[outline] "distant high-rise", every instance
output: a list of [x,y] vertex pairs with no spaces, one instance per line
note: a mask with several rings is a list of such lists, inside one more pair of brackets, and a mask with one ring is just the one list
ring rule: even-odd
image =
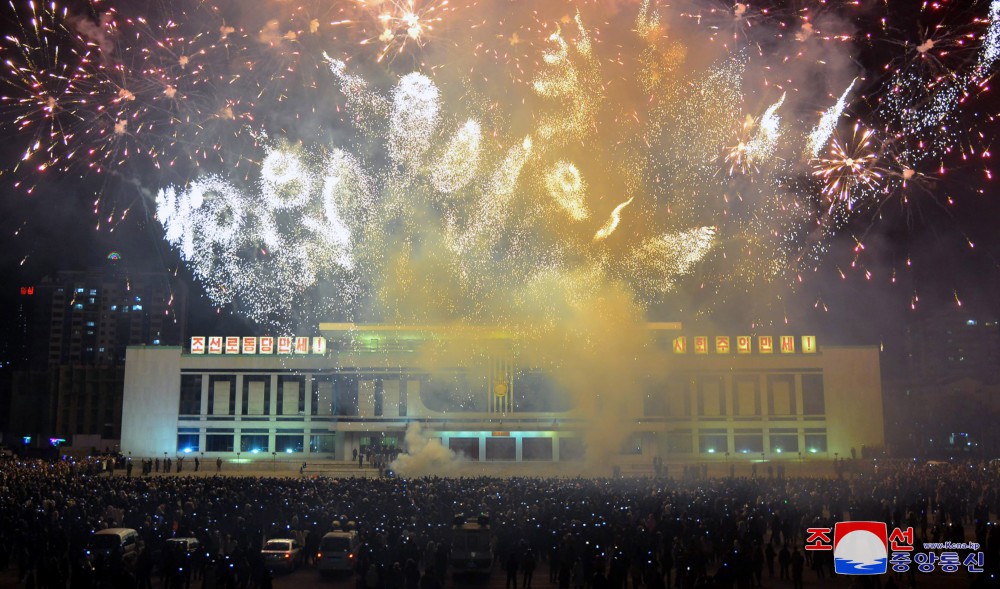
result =
[[1000,322],[993,318],[973,315],[956,311],[945,311],[913,322],[907,327],[906,350],[907,375],[913,382],[925,385],[939,384],[960,379],[971,379],[986,384],[1000,383]]
[[887,430],[890,438],[895,440],[900,452],[928,453],[938,456],[954,456],[960,453],[993,453],[1000,447],[1000,436],[994,432],[995,419],[1000,411],[1000,324],[994,316],[970,313],[962,309],[951,309],[924,316],[918,315],[908,322],[904,339],[905,371],[895,380],[886,384]]
[[82,272],[59,272],[53,281],[44,281],[38,286],[41,291],[49,290],[51,303],[47,358],[47,366],[74,365],[118,366],[124,364],[126,348],[130,345],[179,345],[183,336],[183,297],[179,296],[167,273],[125,273],[120,271],[115,261],[110,260],[107,268]]
[[[17,372],[12,382],[10,424],[9,431],[18,434],[66,438],[79,435],[98,436],[102,439],[116,439],[120,430],[124,364],[127,347],[137,345],[178,345],[184,340],[185,294],[182,285],[165,272],[135,272],[128,270],[119,253],[111,252],[102,266],[85,271],[60,271],[32,285],[20,286],[20,311],[9,354],[11,366]],[[14,432],[22,426],[31,430]]]

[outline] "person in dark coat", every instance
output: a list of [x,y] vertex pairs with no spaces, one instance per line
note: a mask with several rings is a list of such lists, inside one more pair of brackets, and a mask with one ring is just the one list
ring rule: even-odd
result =
[[507,576],[506,588],[509,589],[517,589],[517,577],[519,565],[516,553],[511,551],[506,561],[505,565]]

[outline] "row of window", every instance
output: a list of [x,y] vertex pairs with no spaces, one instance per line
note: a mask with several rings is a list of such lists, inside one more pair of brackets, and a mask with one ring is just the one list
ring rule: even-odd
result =
[[667,449],[672,454],[693,454],[697,443],[697,452],[703,454],[731,454],[754,455],[763,453],[778,454],[822,454],[827,452],[827,434],[825,428],[806,428],[801,438],[796,430],[769,430],[767,437],[767,442],[765,447],[765,436],[761,430],[735,430],[731,435],[725,430],[701,430],[696,434],[690,431],[673,432],[667,433]]
[[308,442],[309,452],[333,454],[335,447],[335,436],[331,434],[278,434],[274,436],[274,448],[270,444],[270,436],[266,433],[245,433],[238,435],[231,433],[209,433],[205,435],[204,449],[201,445],[201,436],[197,433],[180,433],[177,437],[177,452],[181,454],[204,452],[238,452],[250,454],[272,453],[302,453]]
[[[766,376],[762,381],[759,375],[700,375],[693,377],[678,376],[668,381],[666,390],[648,394],[644,400],[644,412],[645,416],[691,417],[695,415],[702,417],[743,417],[813,415],[825,415],[825,398],[822,374],[778,374]],[[802,385],[796,385],[797,375]]]
[[[277,392],[272,396],[272,375],[245,375],[238,389],[236,375],[208,375],[206,415],[302,415],[331,416],[407,416],[407,396],[416,394],[427,408],[433,411],[464,412],[485,412],[489,410],[489,396],[465,374],[422,376],[410,379],[401,378],[385,380],[344,375],[277,375]],[[825,415],[825,396],[822,374],[737,375],[678,375],[661,384],[650,386],[644,400],[644,415],[674,417],[742,417],[816,415]],[[524,373],[510,383],[508,395],[516,412],[562,412],[571,409],[570,397],[542,373]],[[204,375],[184,374],[181,378],[179,415],[200,415],[202,411]],[[308,414],[306,405],[307,389],[309,397]]]

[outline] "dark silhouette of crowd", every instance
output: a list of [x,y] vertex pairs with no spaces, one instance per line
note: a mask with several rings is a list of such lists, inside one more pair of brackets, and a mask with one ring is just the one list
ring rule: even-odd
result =
[[[0,462],[0,570],[14,569],[24,586],[43,588],[150,587],[157,578],[163,588],[268,589],[272,582],[259,551],[268,538],[296,538],[305,548],[306,560],[311,563],[324,532],[355,528],[364,542],[356,569],[358,585],[370,589],[440,589],[448,583],[450,529],[456,514],[489,514],[496,575],[507,574],[507,587],[530,589],[541,580],[563,589],[756,588],[773,578],[786,579],[801,588],[806,569],[820,579],[834,574],[831,552],[803,550],[807,527],[824,527],[843,520],[880,520],[892,527],[913,527],[916,542],[974,539],[982,545],[987,569],[983,574],[953,576],[959,585],[988,586],[1000,559],[1000,533],[993,521],[1000,510],[1000,474],[989,465],[972,463],[930,466],[909,462],[883,463],[845,478],[706,478],[700,472],[680,480],[666,478],[568,479],[516,478],[268,478],[229,476],[125,476],[96,467],[94,461],[19,461],[11,458]],[[134,564],[88,559],[86,545],[94,531],[110,527],[134,528],[142,536],[142,550]],[[201,548],[191,555],[164,549],[167,538],[197,537]],[[909,572],[892,580],[898,586],[912,585],[921,573]],[[854,582],[875,586],[869,577]]]

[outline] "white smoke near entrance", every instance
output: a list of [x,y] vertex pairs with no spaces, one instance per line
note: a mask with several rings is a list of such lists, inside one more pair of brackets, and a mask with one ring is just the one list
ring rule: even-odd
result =
[[432,475],[447,475],[455,471],[460,460],[457,454],[442,445],[440,439],[428,435],[419,423],[411,423],[407,428],[403,443],[404,453],[391,463],[391,468],[401,476],[411,478]]

